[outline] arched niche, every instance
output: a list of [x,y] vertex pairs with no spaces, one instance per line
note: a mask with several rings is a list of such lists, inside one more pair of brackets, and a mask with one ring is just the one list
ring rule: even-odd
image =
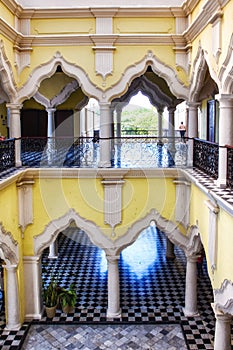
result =
[[86,232],[92,243],[100,248],[105,249],[103,248],[108,248],[113,244],[111,240],[103,234],[99,227],[94,223],[81,217],[74,209],[70,209],[65,215],[59,218],[54,220],[47,225],[45,229],[41,234],[34,237],[34,254],[37,256],[41,255],[44,249],[48,247],[49,245],[55,241],[59,233],[64,230],[73,222],[77,225],[76,226]]
[[126,68],[119,82],[115,84],[103,94],[106,101],[111,101],[115,98],[121,96],[126,93],[128,87],[135,78],[139,77],[145,73],[148,66],[152,66],[151,67],[154,73],[165,80],[169,87],[172,94],[177,97],[175,98],[187,100],[188,96],[188,89],[185,84],[180,81],[175,70],[169,66],[162,62],[154,55],[152,51],[148,51],[146,55],[138,62],[133,62],[130,66]]
[[203,90],[203,85],[205,81],[206,75],[209,74],[210,78],[216,86],[216,87],[219,91],[220,82],[215,73],[211,68],[211,66],[209,62],[208,54],[202,48],[200,44],[198,50],[193,66],[193,70],[191,78],[191,83],[189,91],[189,101],[192,102],[199,102],[200,100],[200,95],[202,88]]
[[61,66],[63,72],[67,75],[74,78],[78,83],[82,90],[87,96],[94,97],[99,100],[101,97],[102,91],[94,84],[90,80],[87,73],[80,67],[73,63],[71,63],[64,59],[60,52],[56,52],[50,61],[42,64],[34,69],[26,83],[22,87],[18,92],[18,100],[21,103],[35,95],[37,92],[41,82],[45,79],[49,78],[55,73],[58,66]]

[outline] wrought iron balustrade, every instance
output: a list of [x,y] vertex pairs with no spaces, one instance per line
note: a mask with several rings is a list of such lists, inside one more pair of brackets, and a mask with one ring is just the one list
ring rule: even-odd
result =
[[198,139],[194,139],[193,163],[193,166],[203,171],[204,172],[208,175],[216,179],[218,178],[218,170],[219,152],[219,148],[218,144]]
[[227,146],[227,186],[231,188],[232,190],[233,186],[233,146]]
[[[81,137],[77,138],[65,138],[60,137],[56,138],[22,138],[21,146],[22,156],[22,166],[39,167],[53,166],[56,167],[98,167],[100,156],[100,149],[101,139],[95,140],[92,138]],[[187,160],[187,144],[181,142],[180,138],[165,138],[138,136],[128,137],[114,138],[106,139],[111,143],[112,155],[112,167],[161,167],[186,166]]]
[[6,170],[15,166],[15,140],[13,139],[5,139],[7,140],[0,141],[0,172]]

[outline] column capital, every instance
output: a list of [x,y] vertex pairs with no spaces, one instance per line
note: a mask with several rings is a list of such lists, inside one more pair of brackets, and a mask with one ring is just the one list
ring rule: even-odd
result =
[[57,109],[53,107],[47,107],[46,110],[48,113],[50,112],[54,113]]
[[216,100],[218,100],[220,104],[220,108],[224,107],[233,108],[233,94],[217,94],[219,95],[215,95]]
[[7,106],[6,107],[10,109],[11,110],[21,110],[23,106],[23,104],[15,103],[9,103],[5,105]]
[[109,263],[118,263],[120,256],[121,255],[116,255],[114,256],[110,255],[106,255],[106,258]]
[[200,102],[188,101],[187,104],[188,109],[197,109],[200,105],[201,103]]
[[169,106],[168,109],[169,114],[170,113],[174,113],[176,111],[176,107],[174,106]]
[[196,263],[198,259],[198,255],[186,255],[187,262],[192,263]]

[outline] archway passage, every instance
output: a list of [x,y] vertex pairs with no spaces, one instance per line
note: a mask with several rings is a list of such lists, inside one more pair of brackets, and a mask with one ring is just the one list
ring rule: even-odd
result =
[[[142,231],[135,242],[121,252],[119,262],[120,284],[120,291],[122,314],[121,320],[106,320],[106,314],[108,297],[107,292],[107,264],[104,252],[91,243],[86,233],[78,228],[70,226],[58,235],[58,259],[48,259],[48,249],[45,249],[42,255],[42,266],[49,268],[43,278],[48,278],[52,269],[58,277],[61,286],[68,287],[69,283],[75,283],[78,297],[75,312],[67,315],[58,309],[53,322],[87,322],[94,323],[102,322],[106,324],[110,321],[118,323],[123,322],[131,323],[135,322],[170,323],[183,323],[184,329],[184,334],[189,335],[190,344],[196,342],[198,331],[198,342],[210,342],[214,335],[214,316],[211,309],[212,291],[205,262],[204,266],[204,274],[198,284],[198,306],[201,317],[188,319],[183,316],[182,309],[184,303],[186,260],[185,255],[180,248],[175,247],[176,260],[172,261],[166,259],[166,236],[152,225]],[[41,322],[49,321],[44,314]],[[207,332],[210,334],[210,338],[206,339]],[[203,332],[207,325],[208,331]]]

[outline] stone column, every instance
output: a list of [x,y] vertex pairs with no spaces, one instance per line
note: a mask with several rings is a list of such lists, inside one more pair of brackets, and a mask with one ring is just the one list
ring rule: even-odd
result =
[[48,137],[47,145],[47,152],[48,160],[49,164],[51,162],[54,155],[55,149],[55,145],[53,137],[54,137],[55,132],[54,127],[55,127],[54,122],[54,114],[56,110],[55,108],[47,108],[46,110],[48,114],[47,133],[47,139]]
[[119,276],[119,271],[118,264],[119,256],[107,256],[108,266],[108,303],[107,318],[121,318],[120,297]]
[[112,117],[110,111],[110,104],[108,103],[100,103],[100,161],[98,166],[101,167],[111,167],[111,146],[112,126]]
[[3,265],[3,266],[6,270],[6,312],[7,316],[6,325],[6,330],[19,330],[21,326],[20,320],[19,301],[18,283],[17,278],[17,265]]
[[219,311],[215,312],[216,321],[215,328],[215,329],[214,350],[231,350],[231,324],[232,316],[228,314],[223,314],[223,313]]
[[50,243],[49,249],[49,253],[48,258],[53,259],[57,259],[58,257],[58,252],[57,239],[56,241],[51,244]]
[[188,256],[187,258],[186,275],[185,296],[185,306],[183,310],[184,313],[186,317],[191,317],[198,316],[197,303],[197,265],[196,267],[197,261],[197,257],[195,256]]
[[10,112],[10,138],[15,138],[15,166],[19,168],[22,164],[21,159],[21,126],[20,111],[22,107],[22,104],[7,104],[6,106]]
[[188,166],[193,166],[194,144],[194,140],[193,139],[198,137],[198,109],[199,103],[193,102],[189,102],[188,105],[188,139],[189,137],[188,144]]
[[233,123],[232,119],[233,111],[233,95],[224,94],[215,96],[219,102],[219,155],[218,178],[215,184],[221,188],[226,187],[227,177],[227,150],[225,147],[227,144],[233,146]]
[[162,140],[163,133],[163,129],[161,128],[163,128],[162,124],[163,120],[162,117],[163,119],[163,108],[159,108],[158,110],[157,108],[158,114],[158,133],[159,143],[163,143]]
[[116,135],[117,137],[121,137],[121,121],[122,107],[118,105],[117,104],[116,111],[116,123],[117,123],[116,127],[117,125],[116,130]]
[[176,257],[174,251],[174,246],[173,242],[170,241],[168,237],[166,239],[166,258],[169,260],[174,260]]
[[170,107],[168,108],[169,116],[169,122],[168,137],[170,138],[169,141],[169,147],[170,151],[174,152],[175,150],[175,142],[174,135],[175,137],[174,122],[174,116],[176,108],[174,107]]

